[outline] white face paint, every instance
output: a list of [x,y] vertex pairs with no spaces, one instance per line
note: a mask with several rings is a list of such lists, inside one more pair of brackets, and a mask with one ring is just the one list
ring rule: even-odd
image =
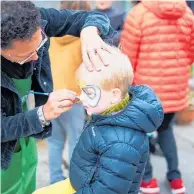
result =
[[100,100],[101,96],[101,89],[97,86],[92,85],[88,85],[82,88],[82,93],[80,97],[80,99],[81,99],[84,106],[91,107],[96,107],[98,104]]

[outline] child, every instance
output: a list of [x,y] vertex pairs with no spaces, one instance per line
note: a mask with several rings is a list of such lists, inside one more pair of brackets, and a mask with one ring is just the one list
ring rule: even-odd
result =
[[[175,113],[182,110],[188,106],[188,85],[190,66],[194,59],[194,17],[192,11],[187,6],[185,0],[161,1],[163,0],[149,1],[143,0],[131,10],[127,17],[121,37],[121,46],[122,50],[129,58],[134,69],[134,85],[143,84],[151,86],[162,101],[165,114],[163,123],[158,130],[158,140],[162,151],[167,161],[168,169],[167,178],[173,193],[185,194],[185,189],[181,174],[178,168],[178,160],[176,144],[172,128]],[[141,186],[141,191],[146,194],[159,193],[160,190],[156,179],[152,178],[152,166],[148,161]]]
[[140,86],[130,87],[133,80],[133,71],[130,63],[127,57],[119,51],[115,50],[114,55],[102,50],[101,55],[110,66],[102,67],[101,72],[88,72],[83,63],[79,68],[76,74],[79,81],[79,85],[82,91],[80,98],[88,114],[92,117],[86,124],[73,153],[70,165],[70,183],[69,179],[65,181],[36,192],[36,194],[52,194],[51,189],[56,191],[52,193],[63,194],[73,194],[71,193],[81,194],[137,194],[139,190],[140,185],[149,153],[149,145],[148,138],[146,134],[154,131],[159,127],[163,119],[163,110],[160,102],[153,92],[152,89],[146,86]]
[[96,0],[96,10],[103,13],[107,15],[110,20],[111,24],[111,25],[117,32],[112,38],[107,40],[107,41],[113,45],[118,46],[118,45],[120,41],[120,35],[123,28],[124,20],[125,20],[126,12],[124,10],[116,8],[117,9],[113,8],[113,1],[111,0]]

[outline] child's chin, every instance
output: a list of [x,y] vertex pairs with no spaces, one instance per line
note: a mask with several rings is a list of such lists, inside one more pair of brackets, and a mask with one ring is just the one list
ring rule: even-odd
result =
[[99,114],[95,111],[89,110],[86,110],[88,115],[91,116],[93,114]]
[[87,111],[87,114],[90,116],[93,114],[95,113],[89,111],[88,109]]
[[93,114],[100,114],[100,113],[95,111],[91,111],[87,110],[87,114],[90,116]]

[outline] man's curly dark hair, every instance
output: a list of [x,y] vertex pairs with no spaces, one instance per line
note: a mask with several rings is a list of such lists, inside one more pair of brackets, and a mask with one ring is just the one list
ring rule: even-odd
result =
[[6,49],[11,48],[13,39],[14,40],[30,40],[41,24],[41,18],[39,9],[31,2],[29,1],[2,1],[1,4],[1,49]]

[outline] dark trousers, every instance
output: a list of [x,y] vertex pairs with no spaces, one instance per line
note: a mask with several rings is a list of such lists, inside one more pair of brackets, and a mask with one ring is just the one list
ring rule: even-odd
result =
[[[158,142],[166,160],[168,169],[167,174],[167,179],[170,181],[174,179],[181,178],[181,174],[178,168],[178,161],[177,148],[172,126],[174,122],[174,119],[175,113],[169,113],[164,115],[164,119],[161,125],[157,131],[158,133]],[[153,175],[152,174],[153,171],[152,166],[150,162],[150,157],[147,163],[143,179],[145,181],[149,181],[151,180]]]

